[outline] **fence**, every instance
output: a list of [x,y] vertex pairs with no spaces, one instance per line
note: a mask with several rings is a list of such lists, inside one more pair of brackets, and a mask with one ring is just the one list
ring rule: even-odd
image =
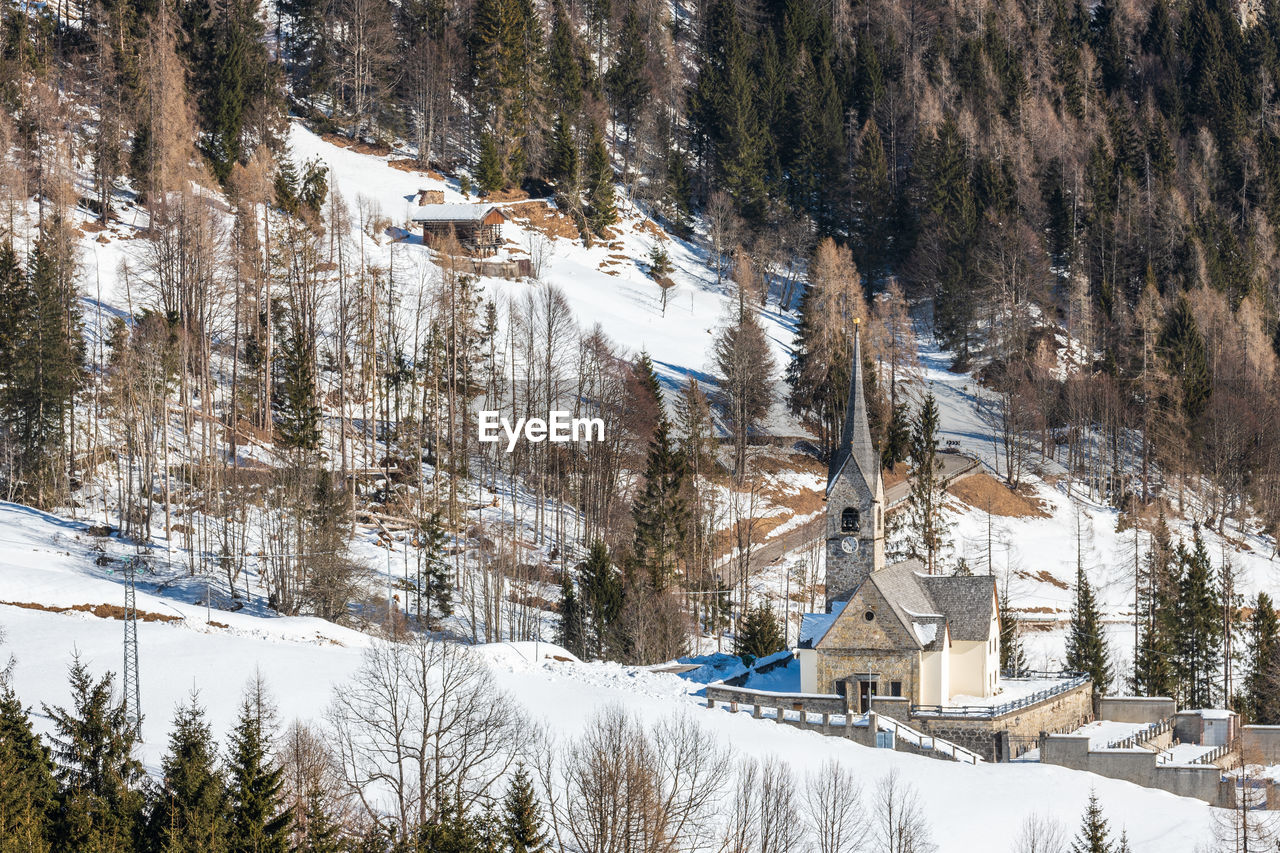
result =
[[1145,729],[1134,733],[1125,738],[1108,743],[1106,749],[1121,749],[1139,746],[1172,729],[1172,719],[1166,719],[1152,724]]
[[[1058,683],[1050,687],[1000,705],[960,706],[928,705],[913,705],[911,711],[912,716],[939,716],[990,719],[1002,716],[1016,710],[1034,705],[1072,690],[1088,681],[1087,675],[1072,673],[1060,673],[1053,676],[1063,678]],[[1040,675],[1037,677],[1050,677],[1047,675]]]

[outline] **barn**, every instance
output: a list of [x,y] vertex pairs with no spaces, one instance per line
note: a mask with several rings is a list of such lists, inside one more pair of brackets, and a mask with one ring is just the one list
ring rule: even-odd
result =
[[453,233],[464,248],[481,255],[493,254],[502,244],[501,226],[507,218],[500,208],[492,205],[457,203],[423,205],[415,209],[411,217],[412,222],[422,225],[424,242],[429,245],[437,245],[439,240]]

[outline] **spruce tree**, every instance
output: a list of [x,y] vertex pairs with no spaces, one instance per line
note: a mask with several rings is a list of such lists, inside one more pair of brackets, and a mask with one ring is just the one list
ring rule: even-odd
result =
[[556,642],[567,651],[579,658],[586,658],[586,629],[582,604],[578,598],[570,572],[566,571],[562,575]]
[[1222,603],[1204,542],[1197,525],[1190,550],[1182,542],[1175,548],[1175,562],[1178,567],[1178,597],[1176,615],[1176,634],[1174,640],[1179,706],[1186,708],[1213,708],[1219,692],[1218,670],[1222,661]]
[[276,362],[279,368],[281,378],[275,390],[274,410],[276,417],[277,440],[281,447],[298,452],[302,458],[318,450],[321,442],[321,412],[317,395],[315,368],[315,341],[296,318],[285,313],[282,324],[280,352]]
[[938,455],[938,435],[940,418],[935,398],[929,391],[922,402],[912,428],[911,441],[911,471],[908,522],[910,533],[908,546],[911,556],[922,561],[928,574],[940,573],[946,531],[949,526],[942,515],[943,490]]
[[481,138],[479,159],[476,170],[476,183],[482,195],[487,195],[504,189],[507,183],[499,152],[493,134],[486,131],[482,134]]
[[544,828],[541,810],[534,787],[527,771],[521,763],[516,769],[503,803],[502,828],[505,843],[504,850],[510,853],[542,853],[550,848],[549,841]]
[[445,798],[433,820],[418,827],[415,849],[432,853],[488,853],[485,835],[478,823],[455,799]]
[[648,573],[650,585],[656,590],[664,590],[674,577],[687,525],[687,512],[683,495],[686,473],[686,466],[683,457],[676,448],[655,370],[647,353],[642,353],[636,368],[637,374],[656,407],[656,421],[647,456],[644,485],[633,506],[635,533],[634,554],[638,562]]
[[248,687],[232,734],[226,763],[228,774],[228,850],[232,853],[285,853],[289,848],[290,813],[284,803],[283,772],[275,763],[271,753],[274,733],[274,713],[261,680],[256,678]]
[[1245,711],[1249,722],[1260,725],[1280,725],[1280,620],[1268,592],[1259,592],[1247,628],[1247,656],[1245,682]]
[[1212,389],[1212,381],[1205,342],[1199,330],[1188,300],[1185,295],[1179,298],[1160,336],[1160,343],[1171,375],[1179,378],[1182,390],[1182,409],[1189,423],[1193,424],[1207,408]]
[[42,706],[54,724],[53,749],[60,786],[54,828],[60,849],[123,853],[134,850],[135,838],[141,824],[144,799],[140,789],[145,779],[143,767],[133,754],[138,734],[122,702],[116,702],[113,695],[114,677],[109,673],[95,681],[86,667],[77,657],[70,670],[71,708]]
[[47,853],[53,850],[51,843],[51,817],[56,803],[57,787],[49,751],[32,729],[29,717],[12,688],[7,668],[0,671],[0,790],[0,853]]
[[1102,631],[1100,615],[1093,592],[1082,564],[1078,564],[1077,569],[1075,602],[1072,609],[1066,647],[1066,665],[1069,670],[1086,674],[1092,681],[1095,698],[1104,695],[1111,682],[1112,676],[1108,649]]
[[160,853],[200,853],[204,851],[222,851],[226,849],[226,793],[224,781],[217,765],[216,747],[204,710],[192,696],[191,702],[177,708],[167,752],[162,761],[162,779],[154,797],[154,803],[149,822],[148,833],[152,848]]
[[1023,675],[1028,669],[1017,620],[1011,612],[1008,594],[1008,585],[1007,580],[1001,591],[999,605],[1000,656],[1000,668],[1002,673],[1008,676],[1017,677]]
[[345,853],[350,849],[345,841],[341,827],[330,813],[323,792],[313,787],[306,795],[306,802],[300,838],[296,838],[291,853]]
[[1070,849],[1071,853],[1113,853],[1114,847],[1110,839],[1108,823],[1102,812],[1095,792],[1091,792],[1079,832],[1073,840]]
[[651,87],[645,72],[648,56],[645,28],[637,4],[630,4],[623,20],[618,46],[609,69],[605,76],[605,85],[620,119],[627,128],[629,144],[635,129],[634,125],[639,112],[648,98]]
[[580,585],[586,617],[587,655],[602,659],[611,651],[614,640],[614,628],[623,604],[623,592],[621,579],[613,566],[608,548],[598,540],[591,545],[587,559],[581,568]]
[[1165,518],[1162,511],[1155,526],[1140,581],[1139,645],[1135,657],[1134,688],[1137,695],[1174,697],[1177,689],[1175,667],[1176,649],[1174,644],[1178,603],[1177,577],[1172,565],[1173,547]]
[[746,612],[742,618],[734,642],[734,653],[749,664],[754,660],[782,651],[785,647],[785,641],[780,623],[773,611],[768,605],[762,602]]
[[17,449],[9,479],[23,500],[46,506],[65,491],[67,469],[62,451],[66,442],[67,418],[83,374],[84,347],[69,235],[61,221],[53,220],[38,237],[26,277],[16,275],[9,257],[4,272],[6,296],[4,332],[8,337],[7,351],[0,367],[0,421],[8,430]]
[[608,150],[599,129],[593,125],[591,131],[586,166],[587,189],[589,212],[588,220],[592,231],[598,236],[603,236],[606,228],[618,221],[614,195],[614,177]]

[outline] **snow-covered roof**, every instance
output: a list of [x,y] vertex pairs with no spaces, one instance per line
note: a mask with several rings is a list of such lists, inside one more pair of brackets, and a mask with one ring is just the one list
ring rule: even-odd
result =
[[928,646],[933,643],[937,635],[938,623],[928,623],[912,622],[912,627],[920,643],[924,646]]
[[833,602],[830,613],[807,613],[802,615],[802,622],[799,635],[799,645],[803,648],[812,648],[820,642],[836,619],[843,611],[848,601]]
[[500,209],[492,205],[482,204],[452,203],[421,205],[414,209],[410,217],[412,221],[419,222],[462,221],[480,221],[493,211],[501,213]]

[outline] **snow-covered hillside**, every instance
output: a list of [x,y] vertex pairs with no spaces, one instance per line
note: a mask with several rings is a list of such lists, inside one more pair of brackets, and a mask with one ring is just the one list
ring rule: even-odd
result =
[[[834,757],[854,771],[867,787],[892,769],[919,789],[939,850],[949,853],[1008,849],[1025,816],[1036,811],[1074,827],[1092,789],[1097,792],[1116,828],[1124,827],[1135,851],[1190,853],[1207,837],[1211,810],[1202,803],[1118,781],[1036,764],[967,766],[874,749],[726,711],[705,709],[694,692],[702,686],[671,675],[606,663],[570,663],[538,659],[555,648],[533,644],[480,646],[499,684],[514,701],[563,740],[573,739],[593,713],[619,705],[645,721],[686,713],[738,756],[777,756],[801,774]],[[315,620],[286,618],[261,613],[213,611],[213,624],[206,623],[204,608],[196,602],[202,587],[163,570],[144,580],[137,602],[141,612],[177,617],[174,621],[143,621],[139,626],[142,702],[146,720],[141,750],[146,766],[154,772],[164,748],[173,707],[197,690],[219,737],[228,732],[245,681],[260,672],[276,698],[282,719],[322,720],[333,689],[354,673],[371,638]],[[120,575],[97,563],[100,552],[82,525],[12,505],[0,505],[0,601],[63,607],[123,601]],[[2,654],[15,656],[14,685],[43,730],[49,725],[40,705],[68,702],[65,671],[76,653],[96,672],[120,669],[122,621],[81,612],[56,612],[0,603],[0,625],[8,636]]]

